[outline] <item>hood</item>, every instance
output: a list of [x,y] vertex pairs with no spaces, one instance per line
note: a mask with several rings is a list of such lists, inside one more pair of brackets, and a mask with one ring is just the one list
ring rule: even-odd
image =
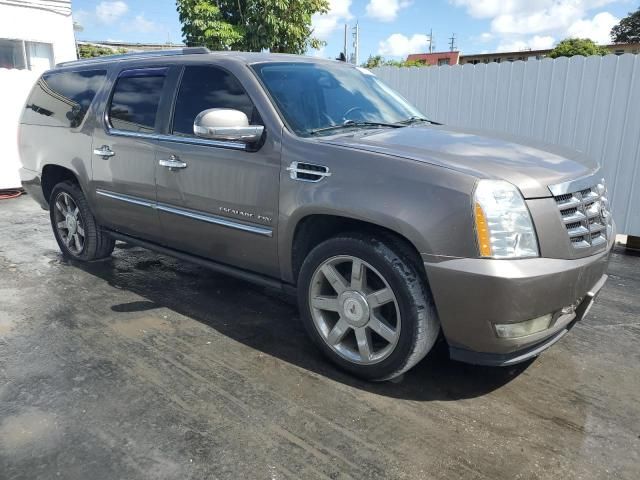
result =
[[507,180],[518,187],[525,198],[547,197],[551,195],[548,186],[568,181],[591,174],[598,168],[597,164],[580,152],[566,148],[506,134],[498,134],[467,129],[427,125],[422,125],[395,129],[369,130],[351,135],[344,135],[321,138],[321,142],[400,157],[453,169],[480,178],[490,178]]

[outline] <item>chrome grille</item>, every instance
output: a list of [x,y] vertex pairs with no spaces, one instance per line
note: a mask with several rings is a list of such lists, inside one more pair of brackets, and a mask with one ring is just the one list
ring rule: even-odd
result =
[[606,189],[603,182],[591,187],[554,196],[570,241],[573,248],[580,249],[605,245],[610,234],[610,215]]

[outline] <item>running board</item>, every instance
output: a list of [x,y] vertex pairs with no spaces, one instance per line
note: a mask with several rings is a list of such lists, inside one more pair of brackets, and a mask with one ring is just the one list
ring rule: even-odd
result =
[[116,240],[121,241],[138,246],[169,256],[192,263],[196,264],[213,271],[227,275],[258,285],[277,290],[289,295],[295,295],[295,286],[280,281],[270,277],[245,270],[186,253],[143,240],[124,234],[110,230],[105,229],[106,233]]

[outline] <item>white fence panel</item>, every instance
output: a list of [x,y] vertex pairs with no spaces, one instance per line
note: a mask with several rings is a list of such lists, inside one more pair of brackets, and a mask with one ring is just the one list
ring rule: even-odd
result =
[[507,132],[573,148],[583,151],[601,163],[608,181],[614,215],[620,233],[640,236],[640,55],[625,54],[621,56],[558,58],[536,61],[422,68],[407,68],[385,67],[375,69],[374,73],[406,97],[432,119],[446,124]]

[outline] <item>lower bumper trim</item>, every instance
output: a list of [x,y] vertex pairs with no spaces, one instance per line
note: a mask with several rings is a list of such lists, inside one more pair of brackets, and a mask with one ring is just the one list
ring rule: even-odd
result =
[[557,342],[571,329],[576,322],[575,320],[565,328],[555,333],[555,334],[539,343],[522,350],[503,354],[495,353],[478,352],[456,347],[449,347],[450,359],[458,361],[477,365],[496,366],[508,366],[524,362],[537,356]]

